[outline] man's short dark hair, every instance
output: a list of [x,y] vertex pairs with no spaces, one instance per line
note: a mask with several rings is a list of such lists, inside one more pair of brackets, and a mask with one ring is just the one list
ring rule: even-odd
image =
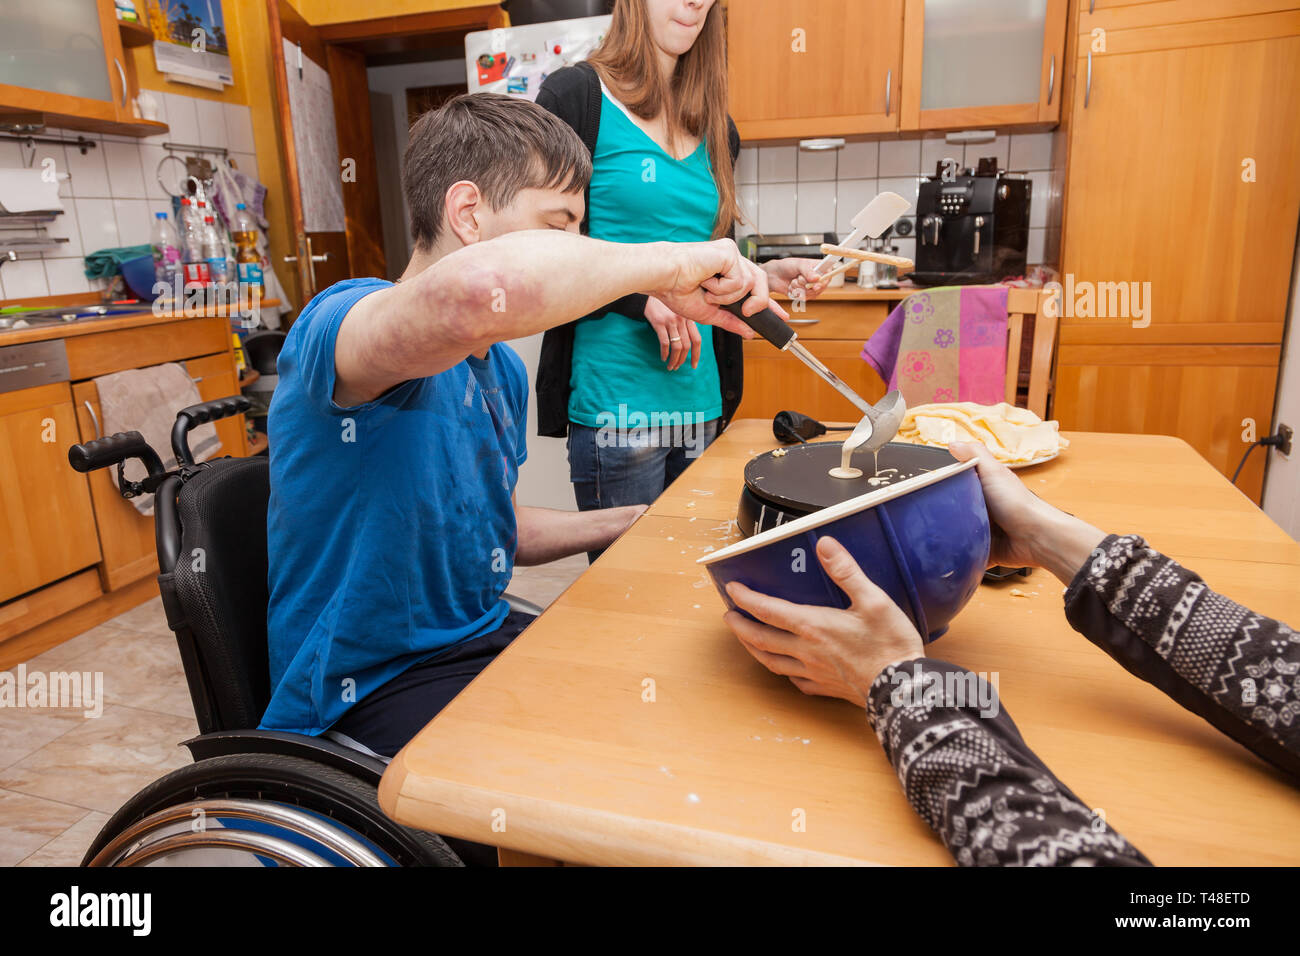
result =
[[458,181],[474,182],[492,209],[506,208],[521,190],[531,188],[558,188],[567,193],[585,190],[592,173],[589,153],[577,134],[562,120],[532,102],[500,94],[478,93],[460,95],[421,116],[411,128],[404,159],[403,190],[410,211],[412,236],[418,250],[432,246],[441,232],[446,193]]

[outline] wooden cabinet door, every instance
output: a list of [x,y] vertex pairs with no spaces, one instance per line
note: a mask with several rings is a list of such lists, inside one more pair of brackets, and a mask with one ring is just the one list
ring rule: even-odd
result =
[[[241,394],[231,352],[226,352],[187,361],[186,366],[192,377],[199,379],[196,383],[202,402]],[[244,415],[237,415],[214,422],[222,448],[218,451],[217,456],[243,457],[247,455],[247,436]]]
[[67,460],[67,448],[79,438],[70,389],[65,382],[0,394],[0,603],[96,564],[100,556],[86,477],[72,469]]
[[901,129],[928,130],[1014,125],[1041,126],[1059,121],[1062,86],[1066,64],[1065,51],[1068,0],[1039,0],[1039,4],[1001,0],[994,4],[907,0],[904,23]]
[[[1251,419],[1257,438],[1267,433],[1271,424],[1280,345],[1123,345],[1062,346],[1058,358],[1054,410],[1063,430],[1099,431],[1175,435],[1186,441],[1229,479],[1250,445],[1243,436]],[[1241,474],[1236,485],[1256,503],[1260,502],[1266,449],[1256,449]]]
[[[781,410],[797,411],[823,421],[843,421],[856,423],[861,417],[861,412],[793,355],[776,349],[763,340],[744,342],[744,395],[735,418],[771,418]],[[821,340],[806,338],[801,332],[800,341],[837,375],[867,401],[874,402],[885,395],[885,385],[869,364],[860,358],[863,339],[841,340]]]
[[728,12],[728,79],[730,110],[744,141],[889,132],[898,129],[903,15],[903,0],[746,0],[731,5]]
[[[1092,54],[1090,72],[1086,56],[1077,63],[1065,208],[1062,271],[1076,281],[1149,283],[1151,326],[1203,326],[1203,332],[1226,323],[1275,323],[1281,334],[1300,209],[1300,122],[1300,36],[1118,54]],[[1077,318],[1065,313],[1061,323],[1127,327],[1129,317]],[[1134,329],[1133,341],[1142,341],[1142,330]]]

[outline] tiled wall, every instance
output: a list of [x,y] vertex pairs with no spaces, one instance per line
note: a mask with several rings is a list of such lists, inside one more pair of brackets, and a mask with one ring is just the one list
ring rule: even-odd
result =
[[[842,236],[851,230],[850,219],[880,191],[894,191],[913,201],[914,215],[918,177],[934,174],[938,161],[952,157],[964,167],[976,167],[979,157],[998,156],[999,168],[1026,174],[1033,181],[1028,264],[1043,263],[1048,208],[1054,200],[1050,193],[1052,133],[999,135],[992,143],[951,147],[942,136],[846,144],[841,150],[821,152],[800,151],[796,146],[742,147],[736,170],[739,203],[749,222],[738,228],[738,234],[834,231]],[[894,239],[901,255],[914,259],[915,237]]]
[[[69,173],[69,180],[59,187],[65,210],[48,228],[49,235],[69,237],[69,242],[39,258],[28,258],[0,265],[0,300],[86,292],[92,288],[83,271],[82,255],[107,247],[148,243],[155,211],[171,212],[170,199],[158,182],[156,171],[167,151],[160,145],[165,142],[228,148],[239,169],[256,176],[257,166],[249,107],[168,93],[153,93],[160,101],[160,119],[170,124],[169,133],[144,139],[64,130],[46,130],[72,140],[81,134],[99,144],[84,155],[75,147],[37,143],[34,160],[31,149],[14,141],[0,140],[0,168],[38,167],[46,156],[54,158],[58,171]],[[171,184],[180,167],[170,161],[164,172]]]

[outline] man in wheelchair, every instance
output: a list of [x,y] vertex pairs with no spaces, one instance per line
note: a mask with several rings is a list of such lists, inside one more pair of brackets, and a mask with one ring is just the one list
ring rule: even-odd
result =
[[770,304],[764,274],[728,241],[615,245],[579,235],[591,166],[586,148],[570,127],[533,103],[490,94],[459,96],[412,127],[402,176],[416,250],[399,282],[352,278],[318,294],[300,313],[278,359],[279,382],[269,415],[271,492],[268,517],[270,701],[261,728],[316,735],[330,729],[390,757],[482,670],[533,618],[511,610],[503,598],[515,564],[530,565],[608,546],[645,509],[641,506],[572,513],[514,505],[514,488],[526,451],[527,381],[521,360],[504,342],[576,320],[627,294],[651,293],[684,317],[752,336],[747,326],[718,306],[750,297],[742,311],[749,316]]

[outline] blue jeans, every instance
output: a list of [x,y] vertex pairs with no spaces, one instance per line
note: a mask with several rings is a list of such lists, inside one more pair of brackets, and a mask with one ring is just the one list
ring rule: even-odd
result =
[[[720,419],[714,419],[697,425],[623,430],[592,428],[570,422],[567,443],[571,479],[579,511],[652,503],[718,435]],[[589,552],[592,561],[602,552]]]

